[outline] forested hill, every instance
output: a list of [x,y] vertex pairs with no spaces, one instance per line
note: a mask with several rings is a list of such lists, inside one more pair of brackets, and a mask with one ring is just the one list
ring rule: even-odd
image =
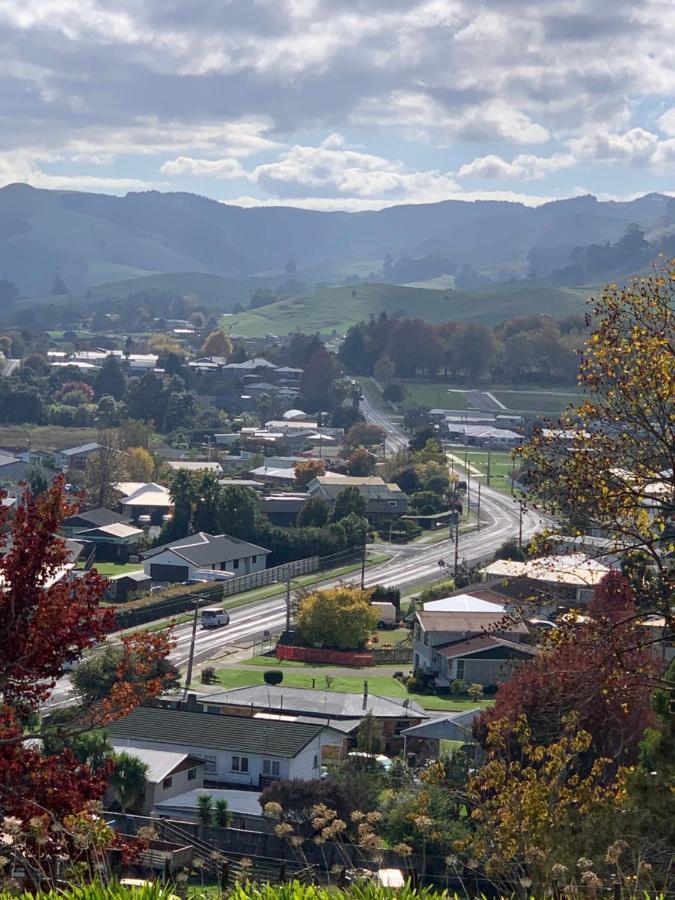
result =
[[148,192],[119,197],[97,194],[41,190],[17,183],[0,189],[0,279],[15,283],[26,296],[50,291],[57,273],[72,293],[108,282],[164,273],[207,273],[238,278],[265,273],[284,273],[285,266],[302,273],[304,282],[341,283],[348,277],[404,283],[418,281],[447,273],[460,279],[459,287],[478,287],[482,280],[502,281],[564,269],[576,260],[571,254],[575,247],[618,242],[631,223],[639,225],[648,241],[657,240],[675,227],[675,200],[654,193],[630,202],[601,202],[590,196],[562,200],[531,208],[517,203],[448,201],[434,204],[398,206],[374,212],[320,212],[284,207],[243,209],[191,194]]

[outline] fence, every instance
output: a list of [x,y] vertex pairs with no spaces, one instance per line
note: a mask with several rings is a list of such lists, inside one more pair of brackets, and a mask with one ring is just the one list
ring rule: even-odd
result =
[[202,606],[217,603],[227,597],[276,583],[285,582],[289,579],[351,563],[361,559],[362,555],[362,548],[357,547],[324,557],[315,556],[290,562],[258,572],[210,585],[205,584],[192,591],[187,591],[172,597],[160,599],[147,605],[125,610],[116,610],[114,629],[130,628],[183,613],[194,609],[195,605]]

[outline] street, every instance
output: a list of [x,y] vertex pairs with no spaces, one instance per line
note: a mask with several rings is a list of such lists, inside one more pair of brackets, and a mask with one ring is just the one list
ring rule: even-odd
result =
[[[230,623],[227,627],[210,630],[197,629],[194,660],[195,664],[202,664],[222,653],[225,647],[254,639],[259,641],[267,630],[273,634],[282,631],[286,617],[285,593],[232,610]],[[381,584],[402,589],[409,588],[439,579],[446,572],[450,577],[454,555],[454,541],[447,539],[428,546],[417,544],[391,547],[392,558],[386,562],[366,569],[365,586]],[[520,511],[518,502],[483,484],[481,490],[481,529],[467,534],[460,534],[458,559],[460,563],[470,564],[489,559],[504,541],[518,536]],[[360,406],[368,421],[387,429],[387,449],[397,453],[407,447],[407,438],[400,428],[368,400],[363,400]],[[174,630],[176,645],[170,657],[178,667],[184,668],[189,656],[192,632],[192,622],[177,625]],[[58,682],[48,706],[52,707],[69,701],[71,695],[70,678],[64,675]],[[522,516],[522,537],[525,542],[542,526],[538,514],[525,510]],[[321,583],[326,587],[341,583],[360,584],[360,571]],[[447,568],[439,567],[439,560],[444,560]]]

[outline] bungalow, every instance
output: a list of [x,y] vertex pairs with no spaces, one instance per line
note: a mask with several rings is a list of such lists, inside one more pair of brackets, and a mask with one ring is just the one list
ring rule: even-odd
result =
[[103,527],[115,524],[129,524],[129,519],[123,514],[111,510],[104,507],[100,507],[83,512],[79,511],[68,517],[62,522],[59,530],[62,535],[70,537],[87,530]]
[[86,444],[61,450],[56,452],[54,457],[56,467],[64,471],[69,470],[85,470],[88,459],[99,451],[100,445],[94,441]]
[[295,469],[292,468],[264,465],[251,470],[249,474],[254,478],[268,484],[280,487],[293,487],[296,480]]
[[130,555],[135,554],[139,543],[144,537],[144,530],[122,523],[115,523],[77,532],[78,541],[87,542],[94,545],[96,549],[96,560],[122,563],[128,562]]
[[274,525],[285,527],[297,525],[298,517],[310,497],[308,493],[274,493],[267,496],[261,496],[258,502],[258,510]]
[[406,513],[409,505],[409,497],[395,483],[385,483],[380,476],[356,477],[347,477],[334,473],[315,477],[308,485],[308,491],[312,497],[321,497],[333,508],[340,492],[348,487],[356,487],[361,495],[366,501],[366,515],[371,524],[398,518]]
[[141,594],[149,592],[153,580],[141,569],[136,571],[126,572],[108,578],[108,586],[106,590],[106,597],[114,602],[125,602],[130,599]]
[[120,482],[114,486],[121,494],[120,506],[124,515],[134,522],[144,521],[149,524],[158,525],[162,524],[164,517],[169,514],[172,506],[169,488],[156,483],[128,482]]
[[395,753],[402,749],[401,731],[428,718],[428,714],[413,700],[404,701],[369,693],[366,680],[363,693],[346,693],[280,686],[259,685],[203,695],[194,700],[189,698],[187,703],[197,704],[204,712],[253,717],[272,716],[279,721],[320,722],[338,730],[345,736],[347,749],[354,745],[358,731],[364,717],[370,713],[382,727],[387,751]]
[[154,707],[139,707],[129,715],[110,724],[107,729],[111,742],[117,746],[162,750],[197,757],[204,760],[204,778],[207,783],[217,786],[244,786],[261,788],[272,781],[287,779],[311,780],[319,777],[323,750],[341,742],[342,735],[321,722],[305,723],[224,715],[210,715],[206,713]]
[[[134,810],[137,814],[146,816],[150,814],[156,804],[175,797],[192,788],[202,788],[204,780],[204,761],[199,757],[183,752],[169,752],[165,750],[151,749],[127,745],[126,742],[114,740],[111,745],[115,753],[125,753],[139,760],[146,765],[145,786],[138,804]],[[113,792],[109,791],[109,797]]]
[[448,685],[455,680],[463,681],[470,684],[477,683],[486,686],[496,685],[509,679],[516,665],[536,655],[537,651],[535,647],[491,634],[483,633],[464,639],[441,644],[434,647],[432,655],[432,668],[436,675],[436,685]]
[[181,582],[198,578],[200,573],[206,570],[217,570],[237,575],[246,575],[264,570],[267,565],[267,557],[271,551],[239,539],[225,535],[211,535],[204,532],[200,532],[176,541],[153,548],[141,554],[144,561],[144,571],[155,581]]
[[481,576],[491,585],[499,585],[503,591],[513,597],[526,598],[534,596],[543,598],[553,610],[559,604],[586,604],[593,596],[596,587],[610,571],[610,567],[583,552],[543,557],[526,561],[504,560],[497,560],[481,569]]

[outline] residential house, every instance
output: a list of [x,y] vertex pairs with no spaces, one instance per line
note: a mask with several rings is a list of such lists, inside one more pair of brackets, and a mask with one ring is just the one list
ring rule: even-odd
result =
[[[413,669],[434,674],[436,683],[441,686],[457,679],[486,684],[495,684],[506,679],[513,666],[512,659],[527,654],[530,648],[523,643],[530,633],[524,622],[507,616],[505,606],[478,598],[475,606],[462,597],[457,608],[438,611],[424,611],[416,613],[413,635]],[[485,608],[485,602],[496,608]]]
[[263,719],[241,716],[218,715],[155,707],[139,707],[127,716],[110,724],[107,729],[112,744],[188,754],[203,759],[205,783],[216,786],[244,786],[261,788],[273,781],[283,779],[311,780],[319,777],[324,747],[341,743],[342,735],[321,722],[311,723]]
[[166,516],[170,514],[173,505],[171,500],[169,488],[156,483],[128,482],[121,482],[114,485],[121,495],[120,504],[123,514],[135,523],[161,525]]
[[298,517],[308,500],[310,495],[306,493],[273,493],[269,495],[260,497],[258,504],[259,511],[274,525],[282,527],[297,526]]
[[395,483],[385,483],[380,476],[356,477],[346,477],[333,472],[322,476],[318,476],[309,483],[308,490],[312,497],[317,496],[325,500],[329,506],[333,507],[340,492],[348,487],[356,487],[361,495],[366,501],[366,516],[371,523],[375,524],[399,518],[407,513],[410,498]]
[[553,611],[560,605],[586,604],[593,596],[596,587],[611,569],[608,565],[585,553],[571,553],[543,557],[526,561],[497,560],[481,569],[481,576],[492,586],[499,585],[500,590],[511,597],[523,599],[535,597],[542,601],[543,612]]
[[0,488],[10,493],[19,493],[19,483],[24,481],[29,465],[28,463],[14,456],[0,452]]
[[84,531],[114,524],[129,524],[129,519],[123,514],[104,507],[83,511],[78,511],[64,520],[59,528],[59,532],[66,537],[70,537]]
[[506,428],[499,428],[494,426],[467,424],[461,422],[453,423],[446,420],[447,437],[452,441],[462,442],[468,445],[497,450],[511,449],[520,445],[523,440],[523,435]]
[[136,554],[139,544],[144,537],[143,530],[133,526],[122,523],[113,523],[111,524],[77,532],[77,540],[92,545],[96,548],[96,560],[100,562],[107,561],[111,562],[124,563],[128,562],[130,556]]
[[276,487],[293,487],[296,481],[296,477],[294,468],[265,465],[252,469],[249,474],[255,479]]
[[144,571],[155,581],[182,582],[198,578],[201,572],[208,570],[216,570],[237,575],[246,575],[264,570],[267,565],[267,557],[271,551],[248,542],[224,534],[214,535],[200,532],[182,539],[150,549],[141,554],[144,561]]
[[72,470],[77,470],[81,471],[85,469],[88,460],[100,450],[100,445],[94,441],[86,444],[57,451],[54,456],[56,467],[63,471]]
[[[438,759],[441,755],[441,742],[448,741],[460,742],[467,744],[475,743],[472,731],[473,720],[482,713],[482,707],[476,707],[472,709],[431,718],[402,732],[404,743],[404,756],[416,765],[432,760]],[[411,753],[415,759],[410,760]]]
[[[188,790],[202,788],[204,780],[204,762],[201,758],[185,752],[170,752],[163,750],[131,746],[122,741],[113,740],[111,744],[114,753],[125,753],[138,759],[147,766],[145,787],[139,803],[134,809],[135,813],[146,816],[150,814],[155,804],[163,802],[182,794]],[[110,789],[107,796],[112,797]]]
[[[189,695],[187,701],[178,701],[179,708],[200,709],[208,713],[254,717],[273,717],[279,721],[320,722],[338,730],[345,736],[344,751],[354,746],[359,727],[364,717],[370,713],[382,728],[388,752],[396,753],[402,748],[401,731],[428,718],[429,714],[413,699],[403,701],[374,694],[368,690],[368,682],[364,681],[363,693],[352,693],[266,685],[258,685],[196,696]],[[170,698],[162,703],[175,704]]]

